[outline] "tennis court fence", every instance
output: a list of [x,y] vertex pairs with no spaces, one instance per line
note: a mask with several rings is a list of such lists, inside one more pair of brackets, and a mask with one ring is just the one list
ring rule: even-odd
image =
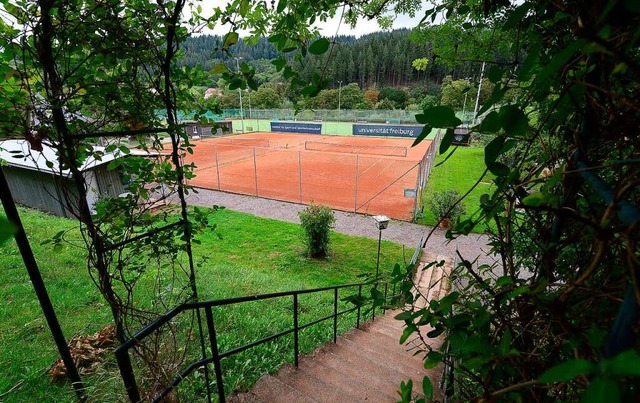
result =
[[304,150],[283,148],[272,142],[271,147],[254,145],[214,143],[209,150],[198,153],[194,160],[197,177],[190,181],[193,186],[303,204],[310,201],[344,211],[369,214],[385,214],[393,218],[412,221],[422,212],[422,193],[431,170],[440,137],[439,133],[420,161],[398,158],[407,154],[407,147],[397,146],[373,146],[365,147],[318,141],[306,141]]

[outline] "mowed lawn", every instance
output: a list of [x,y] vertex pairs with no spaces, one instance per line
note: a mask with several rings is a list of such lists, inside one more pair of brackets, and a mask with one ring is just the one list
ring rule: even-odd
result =
[[[297,225],[252,216],[223,209],[210,216],[210,221],[218,225],[217,234],[209,233],[200,237],[202,243],[194,246],[195,259],[202,265],[197,269],[200,299],[215,299],[278,291],[313,288],[362,281],[361,275],[375,272],[377,241],[333,233],[331,256],[322,262],[305,257],[301,228]],[[0,247],[0,360],[0,402],[42,401],[73,402],[75,396],[69,384],[49,382],[47,371],[58,355],[15,244],[12,241]],[[84,261],[84,250],[74,221],[58,218],[31,210],[21,209],[21,214],[44,279],[66,337],[83,334],[92,334],[111,322],[109,310],[90,279]],[[223,350],[285,328],[291,324],[290,300],[259,306],[255,302],[226,311],[217,309],[215,313]],[[290,337],[276,345],[271,343],[223,362],[223,368],[229,375],[224,382],[227,390],[248,388],[265,370],[273,372],[284,359],[292,361]],[[114,360],[110,358],[101,372],[86,379],[92,401],[115,401],[124,397]],[[313,315],[330,313],[333,307],[330,295],[301,300],[302,320],[310,320]],[[322,343],[322,339],[331,335],[332,324],[328,322],[303,331],[300,348],[307,352]],[[383,241],[381,256],[381,270],[391,270],[394,264],[404,261],[402,246]],[[68,241],[61,250],[54,251],[52,245],[41,243],[62,230],[70,230],[64,238]],[[340,323],[340,332],[345,331],[354,324],[353,317]]]
[[[443,155],[438,154],[423,194],[424,216],[419,222],[428,225],[435,225],[439,219],[429,210],[429,200],[435,192],[453,189],[463,195],[470,190],[482,175],[485,169],[484,160],[484,148],[478,147],[458,147],[452,156],[441,165],[436,166],[445,160],[447,153]],[[492,191],[493,176],[489,172],[463,201],[467,214],[462,219],[470,217],[478,211],[482,194]],[[474,232],[483,232],[485,224],[481,223],[474,228]]]

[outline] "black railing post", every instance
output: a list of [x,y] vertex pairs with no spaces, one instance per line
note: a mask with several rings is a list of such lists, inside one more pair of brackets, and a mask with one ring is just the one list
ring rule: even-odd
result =
[[388,295],[388,283],[385,283],[384,294],[383,315],[385,312],[386,314],[386,307]]
[[[219,400],[220,403],[225,403],[225,396],[221,365],[214,323],[211,306],[206,306],[205,309],[208,330],[212,352],[213,361]],[[207,389],[209,396],[209,385],[207,385]]]
[[360,284],[358,288],[358,299],[357,316],[356,328],[360,329],[360,321],[361,311],[360,298],[362,295],[362,284]]
[[338,287],[334,288],[334,313],[333,334],[333,342],[336,343],[337,339],[337,320],[338,314],[337,316],[338,310]]
[[86,402],[85,389],[72,356],[49,296],[26,233],[21,220],[8,183],[4,173],[0,166],[0,198],[7,217],[16,227],[17,231],[14,236],[17,245],[30,280],[32,284],[44,316],[52,335],[54,341],[67,370],[67,373],[74,389],[77,397],[80,402]]
[[133,403],[137,403],[141,401],[141,399],[137,385],[128,350],[127,348],[123,349],[116,349],[115,353],[117,362],[129,399]]
[[293,297],[293,322],[294,328],[294,346],[295,366],[298,367],[299,363],[299,358],[298,360],[299,352],[299,331],[298,326],[299,328],[298,317],[298,294],[294,292]]

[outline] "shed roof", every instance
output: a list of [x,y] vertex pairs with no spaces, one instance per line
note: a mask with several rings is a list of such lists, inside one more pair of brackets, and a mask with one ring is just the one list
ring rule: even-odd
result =
[[[42,143],[42,151],[32,150],[30,144],[27,140],[20,140],[12,139],[8,140],[0,141],[0,160],[5,160],[9,166],[57,175],[64,176],[70,176],[69,169],[61,170],[56,150],[50,144]],[[79,167],[80,171],[87,171],[126,155],[117,150],[113,152],[107,153],[104,147],[94,146],[94,150],[102,153],[100,159],[90,155]],[[48,160],[53,164],[51,167],[47,165]]]

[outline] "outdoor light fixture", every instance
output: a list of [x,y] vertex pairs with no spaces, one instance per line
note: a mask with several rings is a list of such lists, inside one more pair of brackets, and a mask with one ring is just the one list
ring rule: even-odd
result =
[[387,216],[381,215],[375,215],[377,216],[373,216],[373,217],[376,222],[376,226],[380,231],[386,229],[388,225],[390,220]]

